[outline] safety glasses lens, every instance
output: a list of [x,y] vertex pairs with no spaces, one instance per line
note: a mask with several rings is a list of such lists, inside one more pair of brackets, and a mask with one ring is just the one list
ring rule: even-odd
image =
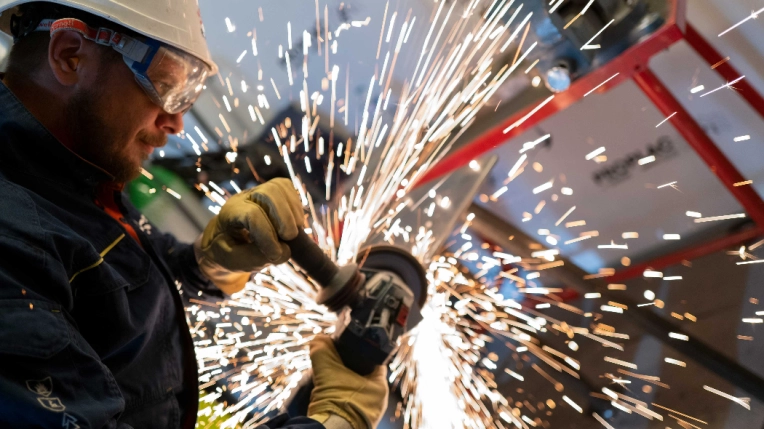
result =
[[203,87],[204,82],[209,73],[209,67],[199,59],[181,52],[163,46],[159,48],[146,71],[146,75],[151,83],[157,96],[161,101],[160,105],[166,111],[173,114],[185,111],[196,101]]

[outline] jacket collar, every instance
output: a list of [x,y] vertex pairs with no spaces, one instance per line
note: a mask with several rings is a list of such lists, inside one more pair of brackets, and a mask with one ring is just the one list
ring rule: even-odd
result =
[[82,158],[61,143],[34,117],[20,101],[1,81],[0,83],[0,171],[20,179],[27,178],[31,180],[40,179],[50,184],[61,185],[77,189],[88,188],[92,189],[100,183],[113,181],[113,177],[104,170]]

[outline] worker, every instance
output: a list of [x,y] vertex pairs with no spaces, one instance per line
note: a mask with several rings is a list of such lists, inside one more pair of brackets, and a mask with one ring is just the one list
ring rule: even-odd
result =
[[[194,244],[183,244],[153,227],[122,195],[122,185],[140,174],[142,161],[183,129],[183,117],[203,89],[206,78],[218,71],[208,52],[197,2],[188,0],[58,0],[51,2],[0,0],[0,29],[14,37],[0,91],[0,428],[194,428],[198,405],[197,364],[180,296],[204,293],[221,296],[241,290],[253,271],[288,260],[291,252],[284,242],[295,237],[305,221],[301,203],[290,181],[279,178],[231,197]],[[276,417],[259,428],[372,429],[386,408],[388,390],[383,367],[363,378],[344,367],[330,339],[320,336],[310,344],[315,386],[306,417]]]

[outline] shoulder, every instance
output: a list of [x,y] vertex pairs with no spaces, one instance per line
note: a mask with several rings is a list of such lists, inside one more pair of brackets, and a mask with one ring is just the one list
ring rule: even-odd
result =
[[[0,299],[15,296],[22,288],[61,303],[66,302],[70,293],[68,280],[83,260],[97,258],[98,254],[84,239],[61,223],[54,214],[41,208],[31,192],[25,188],[0,176],[0,252],[3,256],[0,260]],[[53,229],[49,227],[56,224],[61,225]],[[64,234],[55,231],[60,229]]]
[[59,207],[54,203],[46,200],[34,192],[16,183],[6,179],[0,175],[0,201],[2,205],[0,212],[0,235],[22,241],[29,245],[54,254],[63,247],[81,247],[88,244],[86,240],[72,229],[63,219],[62,215],[70,215],[67,210]]
[[4,236],[12,239],[16,239],[31,243],[38,243],[44,239],[44,234],[36,204],[26,189],[0,176],[0,201],[2,201],[2,210],[0,210],[0,236]]

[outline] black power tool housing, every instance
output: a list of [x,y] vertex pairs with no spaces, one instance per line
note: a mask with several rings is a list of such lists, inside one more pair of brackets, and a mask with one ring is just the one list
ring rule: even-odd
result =
[[[348,314],[343,311],[346,307],[350,308],[348,325],[335,336],[335,346],[345,366],[361,375],[368,375],[379,365],[385,364],[397,347],[398,338],[421,320],[421,309],[426,297],[427,283],[424,268],[411,254],[394,246],[374,246],[360,252],[358,263],[339,267],[331,261],[308,235],[302,232],[294,240],[287,242],[292,253],[292,259],[323,287],[316,300],[339,314]],[[306,415],[313,386],[312,380],[304,380],[287,402],[286,410],[291,416]]]
[[376,366],[384,364],[396,348],[398,338],[421,320],[420,310],[426,298],[426,278],[424,269],[412,255],[395,246],[374,246],[359,252],[360,269],[356,263],[339,267],[331,261],[308,235],[302,232],[296,239],[287,242],[292,252],[292,259],[323,287],[316,300],[338,314],[346,307],[350,308],[349,320],[345,328],[335,338],[335,344],[345,366],[362,375],[370,374]]
[[362,375],[370,374],[376,366],[384,364],[397,347],[398,338],[421,320],[420,311],[426,283],[425,273],[420,264],[409,254],[398,248],[390,246],[376,246],[360,253],[362,267],[359,272],[366,278],[356,294],[356,298],[349,304],[351,310],[349,322],[335,342],[338,352],[343,359],[345,366]]

